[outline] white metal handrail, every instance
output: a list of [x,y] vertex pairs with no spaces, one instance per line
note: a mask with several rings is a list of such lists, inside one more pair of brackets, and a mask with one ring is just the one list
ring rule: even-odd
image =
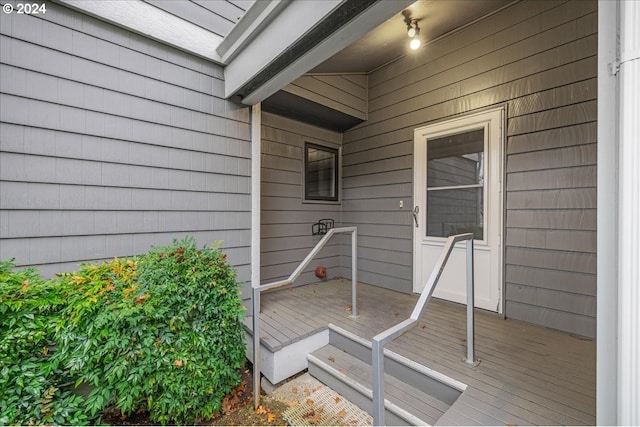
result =
[[287,279],[263,285],[252,286],[252,305],[253,347],[253,374],[254,408],[258,409],[260,402],[260,335],[259,331],[260,327],[260,296],[262,292],[285,287],[292,285],[302,272],[325,245],[334,234],[341,233],[351,233],[352,237],[351,241],[352,249],[352,294],[351,317],[357,317],[357,227],[342,227],[328,230],[327,232],[306,257]]
[[466,240],[467,276],[467,355],[465,362],[471,364],[475,364],[474,353],[474,331],[475,327],[474,317],[473,236],[472,232],[448,237],[447,241],[410,317],[374,337],[372,343],[373,398],[373,416],[374,426],[384,425],[384,349],[385,345],[407,332],[417,325],[431,297],[448,259],[455,244],[460,241]]

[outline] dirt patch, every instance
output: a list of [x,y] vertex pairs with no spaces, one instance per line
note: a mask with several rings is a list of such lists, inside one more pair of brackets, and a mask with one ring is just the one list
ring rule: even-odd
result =
[[[248,363],[247,367],[241,371],[242,381],[236,388],[224,398],[222,405],[222,412],[210,419],[197,421],[197,425],[230,426],[287,426],[281,414],[287,409],[287,405],[264,395],[262,397],[262,405],[255,411],[253,405],[253,385],[252,366]],[[158,424],[150,420],[148,412],[142,411],[127,416],[122,414],[115,408],[108,408],[101,419],[103,424],[125,426],[140,425],[144,426]]]

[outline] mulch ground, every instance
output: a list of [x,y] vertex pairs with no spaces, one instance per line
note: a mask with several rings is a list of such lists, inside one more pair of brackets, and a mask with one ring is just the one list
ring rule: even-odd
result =
[[[229,426],[287,426],[281,414],[287,409],[287,405],[263,395],[261,405],[258,409],[254,411],[253,398],[253,388],[252,369],[250,365],[241,371],[242,381],[235,389],[224,398],[222,405],[222,412],[210,419],[197,421],[197,425]],[[102,416],[102,423],[110,425],[127,426],[139,425],[144,426],[157,424],[150,420],[148,412],[142,411],[129,415],[124,415],[116,408],[108,408]]]

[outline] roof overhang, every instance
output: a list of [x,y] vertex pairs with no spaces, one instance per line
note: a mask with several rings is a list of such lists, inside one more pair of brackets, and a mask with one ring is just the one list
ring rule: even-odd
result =
[[147,3],[137,0],[55,0],[58,2],[92,16],[166,44],[194,54],[219,64],[224,64],[216,49],[222,43],[223,38],[210,31]]
[[252,105],[262,101],[364,35],[368,32],[411,4],[411,0],[384,1],[376,0],[311,0],[305,1],[278,2],[270,12],[263,11],[261,17],[268,23],[264,25],[257,23],[252,27],[244,30],[248,34],[229,34],[239,40],[232,51],[226,51],[222,54],[232,58],[225,68],[225,97],[238,95],[246,105]]
[[256,1],[247,11],[225,38],[155,6],[140,0],[54,0],[60,3],[100,19],[224,66],[226,97],[239,96],[245,105],[252,105],[264,100],[360,38],[379,25],[411,4],[414,0],[306,0],[302,1],[286,0]]

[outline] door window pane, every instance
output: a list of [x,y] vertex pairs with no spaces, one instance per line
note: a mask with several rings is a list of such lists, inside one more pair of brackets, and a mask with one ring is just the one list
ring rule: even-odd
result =
[[475,240],[483,240],[484,236],[483,229],[484,220],[483,203],[483,187],[475,187],[467,188],[432,191],[427,192],[427,235],[435,237],[447,237],[452,235],[472,232]]
[[483,184],[484,178],[484,130],[480,129],[469,132],[429,140],[427,146],[427,184],[428,188],[462,185]]
[[472,232],[476,240],[484,240],[484,157],[484,128],[439,138],[427,140],[427,220],[426,235],[434,237],[447,237],[451,235]]

